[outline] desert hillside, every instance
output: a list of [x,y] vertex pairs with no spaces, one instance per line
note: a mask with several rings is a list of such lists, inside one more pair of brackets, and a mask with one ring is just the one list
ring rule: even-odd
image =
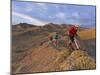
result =
[[[26,23],[22,23],[17,25],[12,25],[12,58],[11,62],[12,64],[12,73],[26,73],[43,72],[60,71],[78,70],[89,69],[95,69],[96,67],[96,59],[95,40],[96,36],[95,35],[95,27],[94,29],[88,28],[79,27],[79,31],[78,33],[79,37],[77,38],[80,42],[80,50],[71,50],[66,47],[66,45],[68,42],[68,36],[63,35],[67,32],[67,31],[71,25],[64,25],[66,24],[59,25],[51,23],[48,24],[43,26],[39,26],[31,25]],[[54,32],[58,32],[60,36],[61,34],[63,37],[61,41],[60,43],[59,41],[59,47],[56,47],[49,43],[48,36],[52,34]]]
[[96,32],[95,28],[91,28],[93,29],[85,29],[85,30],[78,33],[81,39],[86,40],[91,39],[95,39],[96,38],[95,34],[96,36]]

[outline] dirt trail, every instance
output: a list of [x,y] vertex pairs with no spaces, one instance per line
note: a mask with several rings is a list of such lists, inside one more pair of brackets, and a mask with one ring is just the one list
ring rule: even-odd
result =
[[45,44],[44,44],[41,46],[37,48],[33,49],[32,53],[24,58],[20,63],[20,65],[23,65],[21,66],[15,71],[20,72],[22,73],[23,72],[41,72],[44,67],[48,66],[48,64],[49,64],[56,59],[57,55],[59,52],[59,51],[55,49],[51,46],[50,45],[48,46],[46,42]]

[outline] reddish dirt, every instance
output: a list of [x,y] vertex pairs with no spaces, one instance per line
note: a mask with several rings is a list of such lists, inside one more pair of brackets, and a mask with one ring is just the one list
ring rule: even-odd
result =
[[42,71],[43,73],[44,68],[48,66],[49,66],[50,62],[51,64],[53,60],[54,62],[55,58],[56,60],[57,54],[59,51],[54,49],[53,47],[49,46],[48,47],[46,44],[42,46],[38,47],[40,48],[31,49],[33,50],[31,54],[25,57],[19,64],[22,65],[15,71],[20,72],[24,72],[22,73],[27,72],[41,72]]

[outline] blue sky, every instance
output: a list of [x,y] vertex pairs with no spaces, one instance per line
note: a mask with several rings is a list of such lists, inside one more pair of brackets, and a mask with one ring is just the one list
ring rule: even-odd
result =
[[22,23],[24,22],[36,25],[42,25],[52,22],[52,23],[61,24],[79,24],[83,26],[87,26],[91,27],[89,26],[95,27],[95,6],[88,6],[78,5],[62,4],[58,4],[44,3],[28,2],[12,1],[12,24],[16,24],[21,22]]

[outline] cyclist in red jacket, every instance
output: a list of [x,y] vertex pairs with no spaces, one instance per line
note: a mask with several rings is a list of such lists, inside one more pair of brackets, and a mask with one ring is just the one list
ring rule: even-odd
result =
[[72,25],[74,26],[71,26],[68,32],[69,40],[70,40],[68,46],[68,47],[72,45],[74,43],[75,43],[74,37],[77,35],[78,27],[80,26],[76,25]]

